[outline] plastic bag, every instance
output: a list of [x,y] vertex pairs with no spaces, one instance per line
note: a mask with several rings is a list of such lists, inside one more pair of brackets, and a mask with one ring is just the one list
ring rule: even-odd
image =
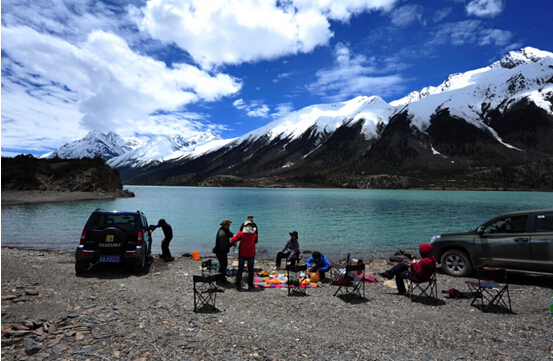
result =
[[310,280],[311,283],[316,283],[320,281],[320,277],[319,270],[315,271],[317,272],[308,272],[308,273]]

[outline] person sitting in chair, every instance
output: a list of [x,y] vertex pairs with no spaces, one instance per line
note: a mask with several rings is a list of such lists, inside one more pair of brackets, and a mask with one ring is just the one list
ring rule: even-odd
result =
[[324,255],[319,252],[315,251],[312,255],[306,262],[308,269],[307,271],[314,273],[319,271],[319,280],[325,280],[325,272],[329,270],[330,264],[328,260]]
[[378,274],[385,278],[392,279],[395,275],[396,279],[396,283],[399,294],[405,294],[406,290],[404,282],[404,279],[411,279],[421,281],[429,280],[437,264],[436,260],[432,254],[433,250],[433,246],[425,243],[419,245],[419,250],[422,258],[419,262],[415,259],[412,260],[410,265],[406,263],[400,263],[386,271]]
[[280,268],[281,264],[281,259],[286,257],[288,261],[290,261],[291,266],[295,266],[296,262],[299,258],[299,251],[298,232],[294,231],[289,234],[291,238],[287,242],[282,250],[277,253],[275,270]]

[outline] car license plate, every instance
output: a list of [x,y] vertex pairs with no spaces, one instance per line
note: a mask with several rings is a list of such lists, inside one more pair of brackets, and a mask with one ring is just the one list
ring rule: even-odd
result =
[[119,256],[100,256],[100,262],[119,262]]

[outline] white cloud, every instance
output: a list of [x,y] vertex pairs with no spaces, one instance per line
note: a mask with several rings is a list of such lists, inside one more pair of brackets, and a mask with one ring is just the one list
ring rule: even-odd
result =
[[504,6],[502,0],[473,0],[466,5],[466,10],[469,15],[473,15],[479,17],[494,17],[498,15],[503,11]]
[[411,5],[406,5],[393,10],[390,14],[392,18],[391,21],[393,25],[400,27],[409,27],[413,22],[417,21],[424,25],[425,23],[423,16],[424,9],[422,6],[410,4]]
[[483,23],[478,20],[468,20],[460,22],[450,23],[441,25],[429,45],[436,44],[443,44],[448,43],[452,45],[457,46],[468,44],[475,44],[480,46],[491,45],[502,47],[508,44],[512,37],[512,33],[509,31],[505,31],[497,29],[492,29],[484,28]]
[[347,47],[344,44],[340,43],[335,46],[335,67],[328,69],[324,69],[317,71],[316,75],[319,80],[307,86],[308,90],[328,101],[344,101],[360,95],[377,95],[383,97],[400,94],[405,88],[405,80],[402,76],[397,74],[387,75],[378,75],[387,72],[394,72],[395,69],[400,69],[404,67],[402,64],[396,64],[393,60],[389,63],[377,64],[376,59],[368,59],[364,56],[360,55],[352,55]]
[[235,101],[234,100],[233,104],[237,109],[242,110],[246,112],[247,116],[254,117],[267,118],[270,111],[270,108],[261,101],[258,100],[250,101],[248,105],[243,99],[239,99]]
[[508,44],[512,37],[512,33],[510,31],[506,31],[495,29],[486,29],[481,31],[481,38],[479,44],[483,46],[492,44],[500,47],[504,46]]
[[[161,109],[167,112],[182,111],[187,104],[203,101],[214,101],[239,91],[241,83],[232,77],[221,73],[211,74],[188,64],[174,64],[170,69],[163,62],[135,53],[123,39],[113,34],[98,30],[91,33],[84,42],[74,45],[55,36],[44,34],[25,26],[2,27],[3,73],[2,88],[2,147],[7,148],[16,147],[20,134],[27,133],[23,138],[36,137],[25,142],[35,144],[36,150],[52,145],[39,142],[43,135],[25,131],[39,124],[47,132],[54,131],[56,140],[71,138],[95,129],[105,131],[115,130],[122,135],[138,132],[136,123],[144,124],[145,128],[155,132],[156,124],[147,122],[151,114]],[[29,117],[18,116],[19,108],[24,108]]]
[[451,14],[452,10],[451,8],[446,8],[438,10],[434,13],[432,20],[435,22],[438,22],[442,20]]
[[287,102],[289,103],[285,103],[279,104],[276,108],[276,112],[275,112],[271,114],[271,118],[276,119],[282,118],[283,117],[290,113],[294,110],[292,103]]
[[155,38],[167,43],[174,43],[189,53],[196,63],[207,69],[226,64],[237,64],[262,60],[270,60],[287,55],[312,52],[317,46],[326,46],[333,33],[330,29],[330,20],[347,21],[354,15],[365,11],[390,9],[396,0],[352,0],[330,1],[299,0],[279,1],[230,0],[150,0],[142,10],[144,15],[139,24],[140,28]]

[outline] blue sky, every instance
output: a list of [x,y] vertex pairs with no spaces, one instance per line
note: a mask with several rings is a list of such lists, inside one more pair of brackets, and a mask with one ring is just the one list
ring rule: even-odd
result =
[[123,0],[113,1],[51,0],[47,1],[3,0],[2,5],[2,71],[1,126],[2,156],[10,156],[21,153],[39,155],[81,138],[91,130],[114,131],[122,136],[145,138],[162,134],[192,136],[210,129],[227,139],[243,135],[291,112],[309,105],[345,101],[355,97],[377,95],[389,103],[425,86],[437,86],[451,74],[487,66],[513,50],[529,46],[553,52],[552,26],[553,2],[546,0],[428,0],[414,1],[390,0],[250,0]]

